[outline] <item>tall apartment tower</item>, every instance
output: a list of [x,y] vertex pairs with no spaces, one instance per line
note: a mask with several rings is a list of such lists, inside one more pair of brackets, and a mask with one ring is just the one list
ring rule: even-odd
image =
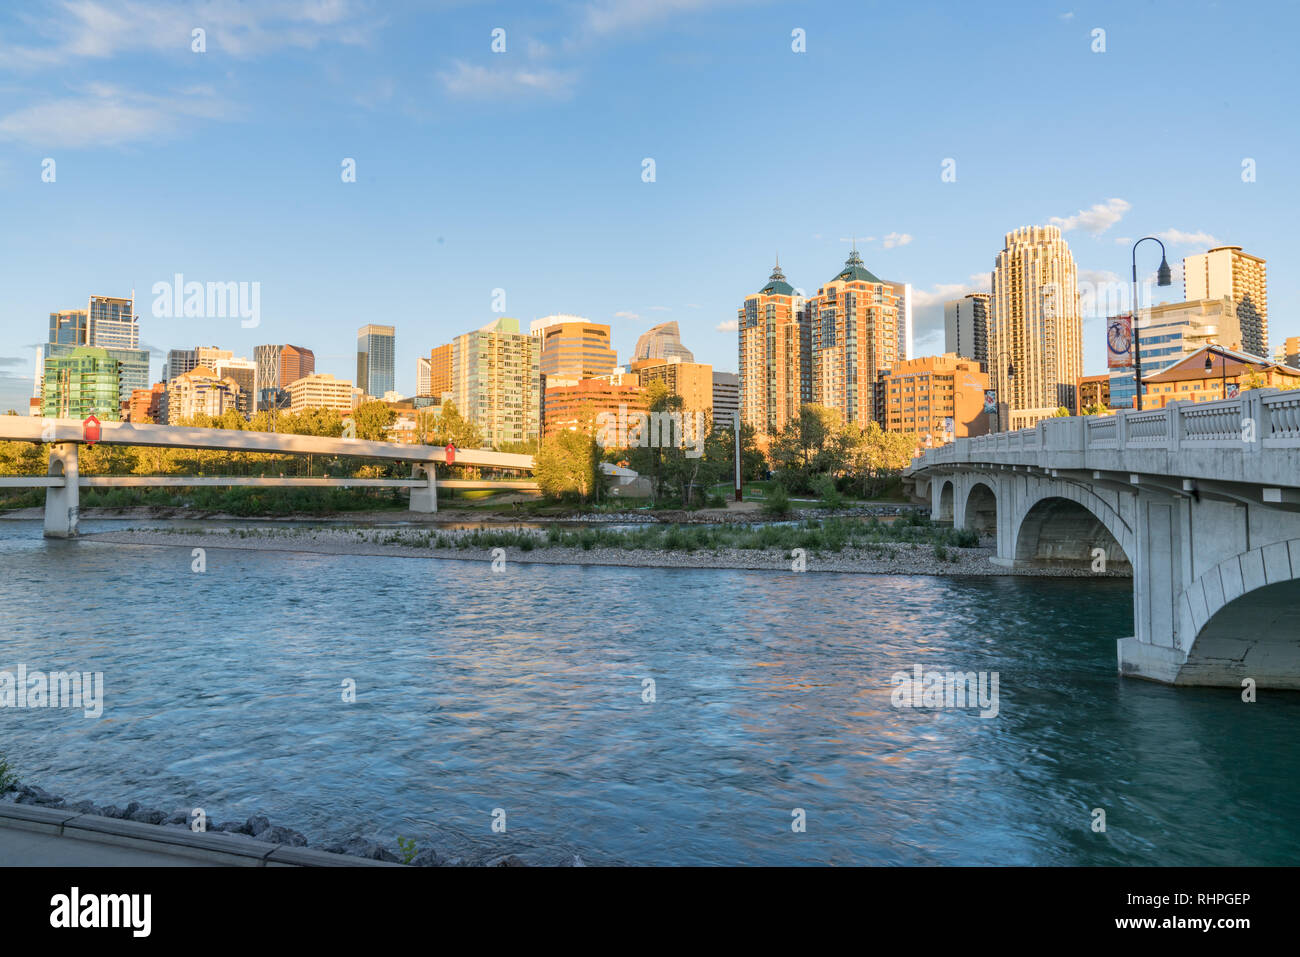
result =
[[314,354],[312,350],[287,344],[281,345],[270,344],[254,346],[255,379],[254,390],[254,412],[271,407],[262,401],[266,390],[283,390],[296,381],[314,373]]
[[844,268],[810,299],[812,393],[816,402],[839,411],[845,421],[864,427],[877,418],[877,376],[905,356],[909,338],[906,328],[909,305],[908,286],[879,279],[866,269],[854,246]]
[[357,377],[356,386],[361,389],[364,395],[380,397],[395,389],[395,330],[393,326],[368,324],[360,328],[357,335]]
[[1058,226],[1027,226],[1006,234],[1004,248],[996,257],[992,280],[992,318],[988,359],[999,406],[998,430],[1019,429],[1055,414],[1060,406],[1077,413],[1077,383],[1082,373],[1082,325],[1079,311],[1076,266]]
[[797,295],[781,270],[778,261],[766,285],[746,298],[738,313],[739,363],[739,405],[743,423],[750,426],[760,436],[771,436],[780,432],[797,415],[801,405],[812,402],[811,342],[806,299]]
[[633,361],[648,359],[667,359],[676,357],[684,362],[694,362],[694,354],[681,343],[679,326],[675,320],[654,326],[638,338],[633,355]]
[[1241,350],[1253,356],[1268,357],[1268,343],[1266,261],[1259,257],[1244,253],[1241,246],[1219,246],[1205,253],[1184,257],[1184,298],[1188,301],[1231,297],[1237,305],[1237,318],[1241,324]]
[[139,326],[135,315],[133,298],[122,298],[91,295],[88,306],[88,344],[92,347],[126,349],[139,349]]
[[457,409],[480,429],[486,441],[498,447],[503,443],[536,440],[541,432],[540,342],[538,337],[521,333],[517,319],[503,317],[485,326],[455,338],[452,344],[452,393]]
[[540,372],[549,378],[572,379],[580,380],[610,374],[617,364],[615,351],[611,346],[609,325],[582,320],[553,322],[535,333],[541,343]]
[[986,293],[972,293],[961,299],[944,302],[945,335],[945,352],[981,363],[983,368],[988,369],[988,336],[990,313],[990,295]]

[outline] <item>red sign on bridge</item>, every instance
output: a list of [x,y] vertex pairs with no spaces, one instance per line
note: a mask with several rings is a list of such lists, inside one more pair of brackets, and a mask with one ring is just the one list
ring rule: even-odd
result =
[[100,440],[102,432],[101,424],[97,418],[92,414],[83,421],[83,438],[87,446],[92,446]]

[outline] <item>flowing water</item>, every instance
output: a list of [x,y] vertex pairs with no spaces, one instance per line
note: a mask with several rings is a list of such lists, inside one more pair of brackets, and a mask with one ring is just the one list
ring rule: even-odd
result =
[[[205,573],[194,573],[190,549],[43,540],[38,522],[0,522],[0,670],[89,671],[105,675],[104,712],[96,719],[73,710],[0,708],[0,749],[23,779],[74,800],[204,810],[215,821],[260,814],[306,833],[314,846],[358,834],[395,847],[398,836],[476,858],[511,852],[542,862],[577,853],[592,864],[1291,864],[1300,859],[1300,695],[1264,691],[1249,705],[1232,689],[1178,689],[1117,677],[1114,641],[1132,631],[1131,581],[1111,579],[911,577],[509,564],[497,574],[484,562],[207,549]],[[893,706],[894,674],[926,670],[998,673],[998,715],[984,719],[977,708],[910,709]],[[505,811],[506,833],[491,831],[495,809]],[[1104,833],[1091,827],[1098,807],[1107,813]],[[356,682],[356,703],[341,700],[348,680]],[[127,524],[85,523],[84,532]]]

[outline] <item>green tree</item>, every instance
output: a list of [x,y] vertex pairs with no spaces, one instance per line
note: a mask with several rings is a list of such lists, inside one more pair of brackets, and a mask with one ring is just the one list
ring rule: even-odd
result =
[[853,433],[844,429],[840,414],[834,409],[814,404],[804,404],[798,414],[772,441],[770,451],[773,468],[779,479],[787,488],[803,491],[810,490],[813,476],[820,474],[837,474],[845,468],[853,443]]
[[453,444],[458,448],[478,449],[483,447],[484,441],[482,433],[474,423],[462,416],[454,403],[449,401],[442,404],[432,422],[427,426],[426,443],[433,445],[442,445]]
[[361,403],[352,412],[351,416],[355,424],[355,438],[373,441],[389,441],[388,430],[397,419],[397,412],[384,402],[375,400]]
[[1068,417],[1072,414],[1069,409],[1060,405],[1054,414],[1055,417]]
[[576,498],[584,503],[597,495],[601,478],[599,469],[600,449],[594,438],[579,431],[560,430],[543,440],[536,459],[535,476],[542,493],[552,499]]

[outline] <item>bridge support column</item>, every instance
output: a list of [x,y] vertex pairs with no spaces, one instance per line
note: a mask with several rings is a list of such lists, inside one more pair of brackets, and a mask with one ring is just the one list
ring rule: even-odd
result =
[[436,468],[433,462],[414,464],[412,470],[412,478],[426,478],[428,484],[424,487],[413,486],[410,491],[409,510],[413,512],[432,513],[437,513],[437,501]]
[[65,483],[63,487],[51,487],[47,489],[44,519],[44,536],[52,538],[68,538],[77,536],[79,507],[79,494],[78,445],[74,443],[58,443],[51,446],[47,475],[64,477]]

